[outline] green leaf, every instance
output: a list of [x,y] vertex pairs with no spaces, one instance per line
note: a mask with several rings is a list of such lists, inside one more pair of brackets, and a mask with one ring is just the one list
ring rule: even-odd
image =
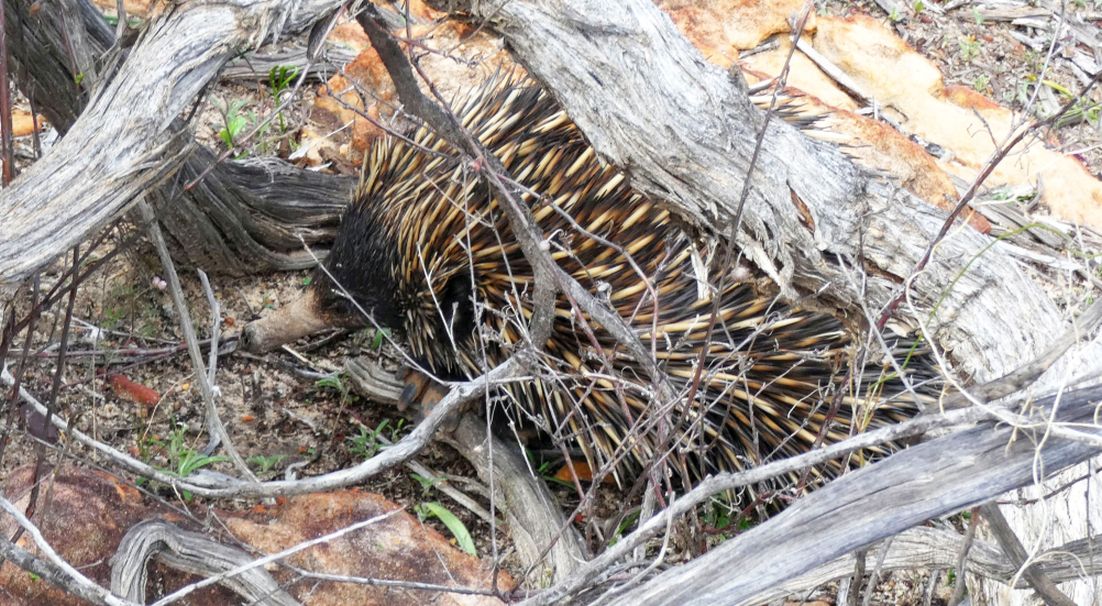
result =
[[438,478],[425,476],[415,473],[411,473],[410,477],[419,483],[422,489],[422,491],[426,493],[434,487],[441,480]]
[[384,327],[382,328],[377,328],[374,333],[372,344],[372,349],[376,351],[380,350],[384,342],[384,340],[390,338],[390,330]]
[[422,518],[435,517],[446,526],[455,538],[459,547],[468,554],[477,557],[477,553],[471,536],[462,521],[439,502],[425,502],[418,507],[418,513]]
[[344,392],[344,386],[339,373],[335,373],[331,375],[323,377],[315,381],[315,386],[319,388],[326,388],[334,390],[338,392]]
[[277,454],[271,455],[255,455],[251,456],[245,461],[252,466],[259,468],[259,471],[263,473],[268,472],[285,459],[287,455]]
[[205,467],[218,463],[230,461],[228,457],[221,455],[210,456],[200,453],[192,451],[185,451],[182,455],[178,463],[176,475],[179,477],[184,478]]

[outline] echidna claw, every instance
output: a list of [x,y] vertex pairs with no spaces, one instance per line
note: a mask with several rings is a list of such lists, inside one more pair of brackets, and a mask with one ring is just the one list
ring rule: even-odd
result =
[[431,407],[438,403],[448,393],[448,388],[431,377],[415,369],[406,367],[399,375],[404,384],[397,404],[399,412],[405,412],[411,409],[419,413],[422,418],[427,414]]

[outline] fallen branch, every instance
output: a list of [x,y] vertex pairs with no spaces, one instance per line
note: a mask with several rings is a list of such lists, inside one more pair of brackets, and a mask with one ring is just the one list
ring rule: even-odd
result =
[[[904,450],[881,462],[847,475],[800,500],[775,517],[689,563],[663,573],[636,590],[621,595],[613,604],[749,604],[757,595],[821,563],[890,536],[926,520],[983,502],[995,495],[1035,483],[1036,465],[1048,476],[1098,454],[1102,449],[1075,442],[1050,438],[1042,445],[1037,444],[1044,430],[1026,432],[984,424]],[[1062,394],[1054,423],[1090,423],[1102,395],[1102,387],[1096,386]],[[1037,404],[1048,411],[1057,398],[1049,396]],[[726,574],[737,561],[740,574]],[[1094,428],[1091,434],[1102,437],[1102,429]]]
[[[444,441],[452,444],[472,465],[485,483],[493,486],[496,507],[504,512],[509,525],[509,534],[524,568],[534,570],[536,579],[566,580],[584,561],[585,557],[580,538],[572,527],[566,525],[561,509],[540,478],[532,474],[520,453],[497,440],[484,424],[468,414],[461,416],[453,430],[441,437]],[[347,363],[346,370],[360,394],[382,404],[397,404],[403,385],[390,374],[375,366],[354,359]]]
[[[138,196],[154,187],[183,163],[190,152],[188,135],[176,132],[175,121],[228,59],[275,36],[301,30],[340,4],[339,0],[306,0],[289,4],[272,0],[253,2],[241,1],[186,4],[164,13],[151,27],[132,50],[114,78],[92,91],[90,100],[61,141],[0,194],[0,223],[6,227],[0,234],[0,287],[10,288],[125,210]],[[308,263],[307,256],[300,253],[302,267]]]
[[149,562],[155,558],[170,568],[206,578],[221,575],[231,570],[245,568],[240,574],[225,576],[221,583],[251,603],[261,603],[276,606],[301,606],[299,602],[281,588],[278,582],[261,566],[245,567],[258,559],[241,549],[224,545],[203,534],[185,531],[166,521],[156,519],[138,523],[128,530],[111,561],[111,590],[141,604],[145,604]]

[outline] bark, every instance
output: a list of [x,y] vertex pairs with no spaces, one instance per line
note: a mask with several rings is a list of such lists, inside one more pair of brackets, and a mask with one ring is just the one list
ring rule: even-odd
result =
[[[182,529],[171,523],[160,519],[151,519],[135,525],[127,531],[111,561],[111,588],[114,593],[140,604],[148,604],[146,597],[149,568],[154,558],[168,568],[206,579],[222,575],[221,584],[243,598],[245,603],[263,604],[267,606],[302,606],[300,602],[288,593],[263,566],[247,567],[258,558],[242,549],[225,545],[203,534]],[[227,574],[239,568],[245,569],[237,574]]]
[[[964,537],[954,530],[942,530],[919,525],[881,542],[867,552],[866,559],[870,568],[875,564],[883,572],[924,570],[934,572],[952,569],[963,583],[960,564],[961,551],[966,547]],[[1037,554],[1033,566],[1042,574],[1054,581],[1060,582],[1079,579],[1086,575],[1102,575],[1102,563],[1091,556],[1093,550],[1087,539],[1068,544]],[[851,554],[819,567],[784,584],[773,587],[757,595],[754,599],[762,603],[780,600],[790,595],[799,595],[821,586],[853,576],[857,558]],[[1000,583],[1009,584],[1015,581],[1018,570],[997,547],[978,540],[967,549],[964,566],[969,574],[992,579]],[[1017,587],[1028,590],[1028,585],[1023,579],[1017,578]]]
[[[277,2],[245,2],[181,7],[157,22],[131,50],[112,46],[115,38],[100,14],[85,1],[60,3],[48,10],[31,10],[30,0],[5,1],[7,31],[18,82],[37,107],[65,137],[3,195],[0,210],[0,284],[16,282],[91,231],[116,217],[140,194],[148,194],[180,261],[218,273],[241,274],[278,269],[299,269],[314,265],[313,257],[303,250],[303,243],[322,249],[331,240],[339,215],[347,201],[354,179],[325,176],[275,160],[217,162],[214,153],[192,144],[181,116],[225,61],[275,35],[299,31],[340,2],[318,0],[298,4],[290,11]],[[195,187],[185,192],[181,186],[205,175]],[[116,74],[112,65],[127,54]]]

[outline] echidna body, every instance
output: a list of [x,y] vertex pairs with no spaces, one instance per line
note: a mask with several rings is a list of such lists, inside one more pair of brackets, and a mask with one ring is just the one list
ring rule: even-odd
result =
[[[739,470],[763,461],[805,452],[815,444],[835,442],[861,430],[910,417],[916,410],[914,397],[900,397],[878,407],[871,405],[900,383],[880,380],[880,367],[859,370],[843,385],[853,348],[846,329],[832,316],[790,308],[734,271],[705,262],[669,213],[629,186],[624,174],[599,159],[574,124],[543,89],[526,80],[504,80],[477,91],[456,110],[462,122],[528,192],[523,198],[551,246],[550,254],[561,267],[619,314],[653,353],[677,398],[660,402],[646,373],[598,323],[579,314],[563,296],[557,302],[552,336],[545,346],[544,372],[507,389],[508,399],[549,434],[578,446],[595,469],[611,462],[621,478],[665,457],[690,463],[676,468],[695,476],[717,470]],[[514,240],[495,193],[469,171],[457,151],[423,127],[405,138],[384,138],[369,151],[362,183],[341,225],[334,247],[312,287],[316,307],[331,321],[352,325],[368,322],[340,292],[348,292],[375,323],[404,333],[410,355],[438,376],[478,375],[505,359],[522,340],[532,309],[533,271]],[[715,298],[719,299],[717,320],[709,333]]]

